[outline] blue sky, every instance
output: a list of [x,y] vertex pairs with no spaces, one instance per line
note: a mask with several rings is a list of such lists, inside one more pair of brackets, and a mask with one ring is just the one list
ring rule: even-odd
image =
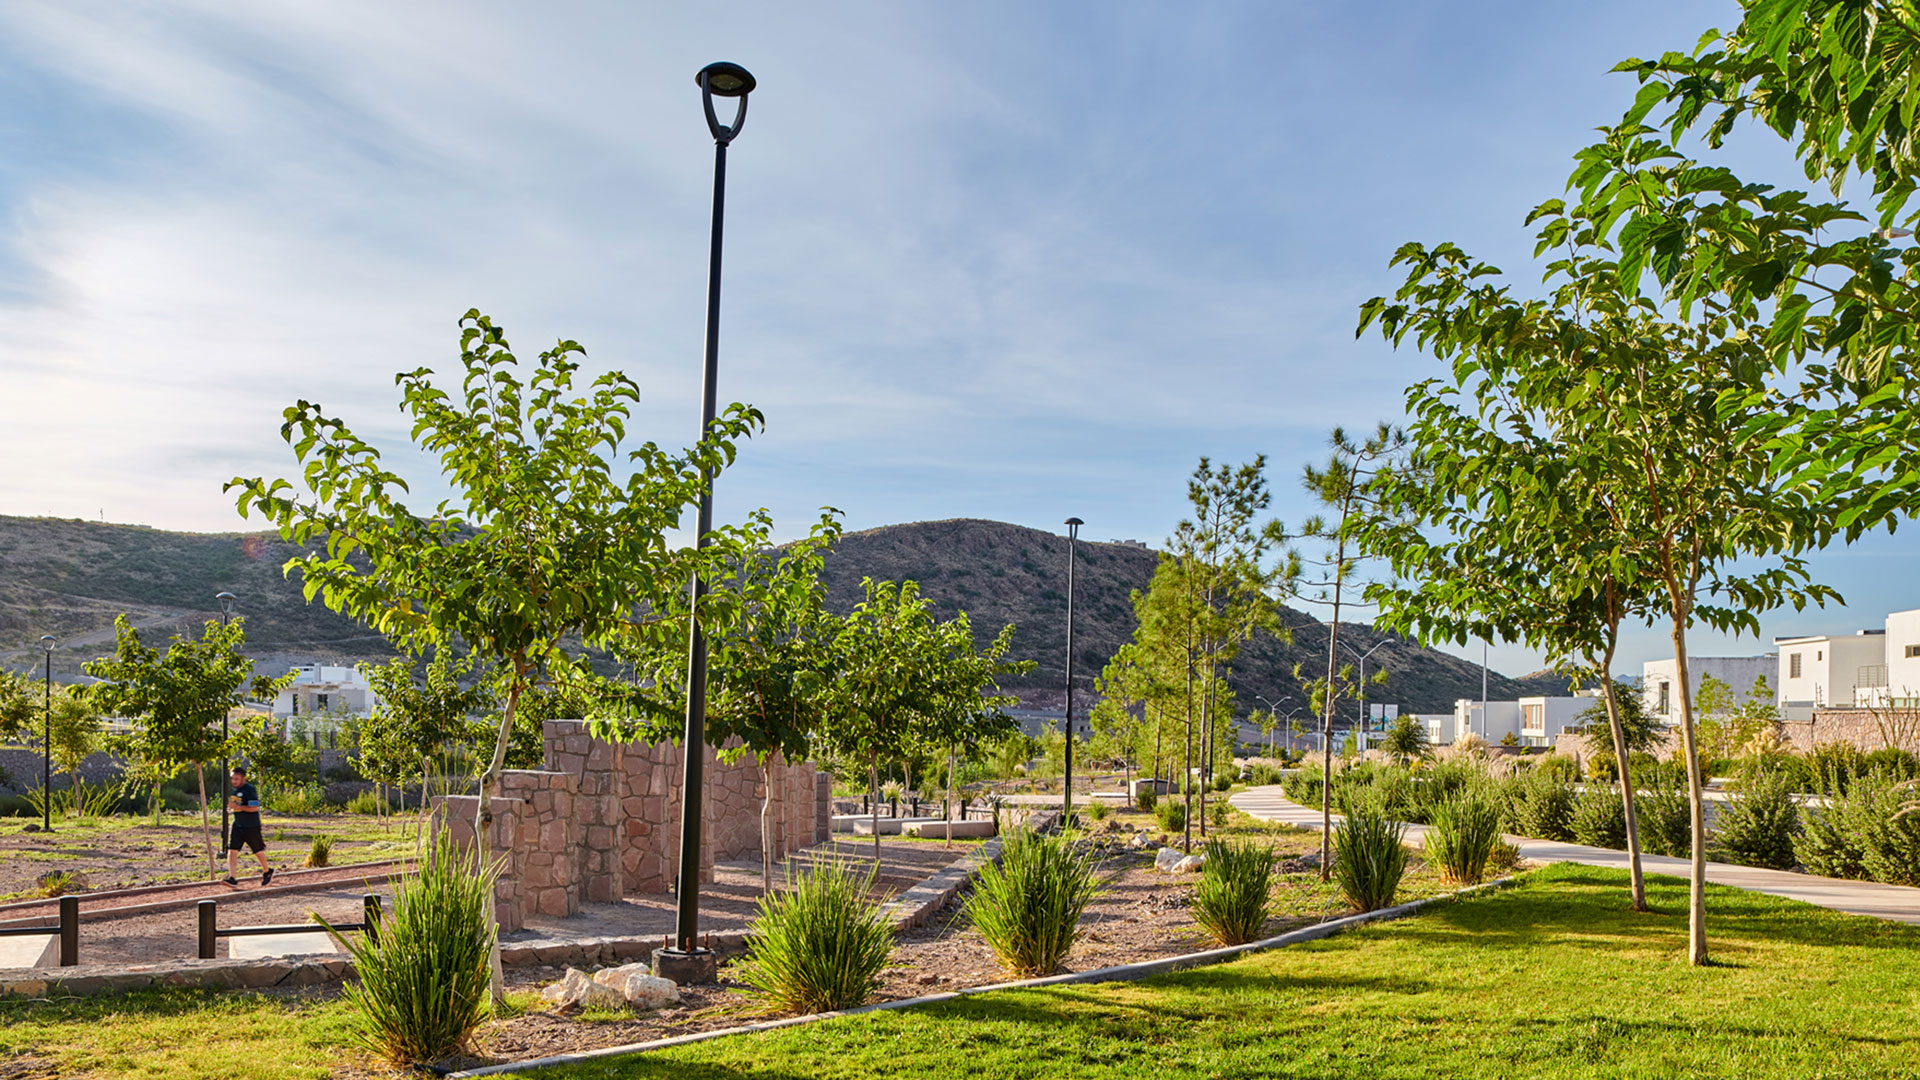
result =
[[[540,5],[448,3],[290,5],[13,3],[0,10],[0,453],[0,510],[220,531],[244,527],[220,487],[232,475],[291,471],[278,413],[296,398],[317,399],[408,462],[391,373],[457,357],[455,321],[470,306],[494,315],[526,354],[565,336],[643,383],[642,437],[682,444],[695,428],[711,153],[692,73],[715,58],[744,63],[761,81],[730,163],[721,396],[761,406],[770,424],[717,489],[722,517],[764,505],[794,529],[830,503],[855,527],[970,515],[1050,528],[1077,514],[1090,538],[1162,539],[1183,510],[1184,478],[1198,459],[1271,458],[1276,514],[1291,523],[1308,512],[1296,478],[1335,423],[1359,428],[1399,414],[1402,389],[1431,362],[1351,335],[1358,304],[1396,283],[1385,262],[1401,241],[1450,239],[1532,281],[1525,210],[1561,190],[1571,153],[1631,98],[1631,81],[1604,73],[1621,56],[1683,46],[1734,15],[1732,3],[1620,0],[1612,3]],[[1768,634],[1878,625],[1884,609],[1920,606],[1906,535],[1823,554],[1815,565],[1855,609],[1780,619]],[[1756,137],[1737,152],[1744,167],[1794,176],[1779,149]],[[1663,634],[1646,630],[1625,651],[1631,665],[1666,651]],[[1766,646],[1705,638],[1696,651],[1750,654]],[[1530,668],[1524,650],[1496,648],[1495,667]]]

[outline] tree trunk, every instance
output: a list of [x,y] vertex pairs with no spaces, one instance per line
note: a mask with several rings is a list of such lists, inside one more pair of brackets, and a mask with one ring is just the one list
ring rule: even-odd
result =
[[1629,753],[1621,720],[1615,685],[1611,677],[1611,664],[1617,641],[1617,636],[1610,637],[1601,671],[1605,704],[1607,710],[1622,796],[1630,874],[1631,901],[1632,911],[1647,912],[1641,854],[1637,825],[1636,793],[1630,771]]
[[1203,841],[1206,836],[1206,803],[1211,780],[1212,748],[1212,728],[1213,674],[1210,670],[1204,689],[1201,705],[1201,746],[1202,760],[1200,768],[1199,815],[1199,831]]
[[1681,609],[1676,605],[1673,611],[1672,638],[1675,650],[1676,680],[1678,685],[1683,750],[1688,780],[1690,825],[1689,962],[1696,966],[1708,963],[1704,897],[1705,845],[1703,782],[1693,721],[1686,642],[1685,623]]
[[877,875],[881,860],[880,828],[878,824],[880,801],[880,795],[877,766],[878,749],[870,749],[870,783],[872,791],[872,809],[871,816],[873,828],[873,837],[875,869]]
[[770,895],[772,890],[773,840],[773,829],[771,815],[774,790],[773,769],[773,755],[769,752],[762,760],[763,790],[763,801],[761,811],[761,836],[763,860],[763,894]]
[[[211,836],[211,828],[206,787],[204,777],[204,765],[196,762],[196,774],[203,825],[203,835],[208,861],[210,879],[218,876],[215,852]],[[44,796],[51,797],[51,792],[44,792]]]
[[[517,666],[516,677],[509,688],[507,701],[488,768],[480,778],[475,826],[476,866],[483,869],[492,863],[491,843],[492,801],[498,791],[500,776],[509,744],[525,671]],[[497,936],[489,956],[491,1002],[497,1010],[506,1004],[504,976]],[[487,890],[483,916],[489,926],[497,923],[494,890]],[[688,752],[698,752],[698,748],[693,748]]]
[[956,757],[954,744],[950,741],[943,813],[946,821],[946,848],[951,850],[953,843],[953,794],[956,766]]

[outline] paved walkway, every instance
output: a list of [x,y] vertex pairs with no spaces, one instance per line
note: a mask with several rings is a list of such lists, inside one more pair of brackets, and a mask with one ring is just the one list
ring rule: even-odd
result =
[[[1709,861],[1706,868],[1708,881],[1809,903],[1848,913],[1920,925],[1920,889],[1872,882],[1844,880]],[[1259,786],[1229,797],[1230,804],[1253,817],[1318,829],[1322,823],[1319,809],[1301,806],[1286,798],[1278,785]],[[1623,870],[1628,868],[1627,852],[1509,835],[1523,857],[1544,862],[1564,861]],[[1642,854],[1643,871],[1685,878],[1690,874],[1689,860]],[[1425,826],[1408,825],[1407,838],[1424,842]]]

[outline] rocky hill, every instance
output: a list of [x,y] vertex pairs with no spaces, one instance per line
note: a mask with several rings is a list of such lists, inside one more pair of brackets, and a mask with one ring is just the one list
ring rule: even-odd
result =
[[[110,649],[114,616],[123,612],[161,639],[220,616],[215,594],[231,590],[247,623],[250,649],[269,671],[308,661],[349,662],[392,655],[380,637],[318,605],[305,604],[297,581],[285,580],[279,567],[297,550],[267,533],[194,534],[73,520],[0,516],[0,663],[18,669],[40,663],[39,637],[56,635],[55,674],[77,675],[81,663]],[[1029,705],[1057,707],[1064,680],[1066,538],[1062,535],[984,520],[955,520],[890,526],[846,535],[824,570],[831,606],[844,611],[859,599],[861,578],[918,580],[943,618],[965,609],[983,639],[1008,622],[1017,625],[1016,653],[1040,666],[1015,687]],[[1158,559],[1154,551],[1140,546],[1081,541],[1076,590],[1076,667],[1084,687],[1134,628],[1129,592],[1147,587]],[[1375,655],[1391,674],[1375,698],[1417,711],[1445,711],[1457,697],[1478,697],[1482,675],[1477,664],[1397,640]],[[1238,689],[1274,698],[1299,692],[1290,672],[1294,663],[1324,657],[1326,627],[1308,614],[1289,612],[1293,643],[1253,642],[1234,669]],[[1512,680],[1495,673],[1488,688],[1494,698],[1553,691],[1550,680]],[[1381,638],[1369,626],[1344,624],[1341,635],[1364,651]]]

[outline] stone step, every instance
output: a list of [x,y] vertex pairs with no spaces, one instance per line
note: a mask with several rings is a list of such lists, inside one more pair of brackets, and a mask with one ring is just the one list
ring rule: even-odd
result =
[[57,967],[59,956],[57,934],[44,935],[20,935],[0,937],[0,969],[11,968]]
[[227,938],[229,959],[237,960],[266,959],[298,956],[338,954],[339,950],[331,935],[323,931],[231,937]]

